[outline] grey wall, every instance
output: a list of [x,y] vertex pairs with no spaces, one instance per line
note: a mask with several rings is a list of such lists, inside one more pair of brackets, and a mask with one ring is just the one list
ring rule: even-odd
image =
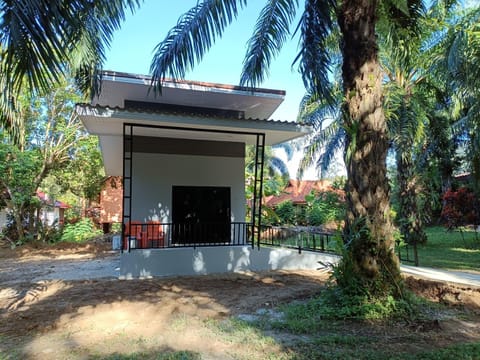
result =
[[130,253],[126,252],[121,255],[120,278],[130,278],[157,276],[202,275],[218,273],[271,270],[314,270],[320,267],[319,261],[326,263],[336,263],[340,257],[333,255],[304,251],[300,253],[296,250],[281,248],[275,248],[263,247],[259,249],[253,249],[249,246],[242,246],[220,247],[178,248],[143,250],[134,250]]
[[171,222],[171,204],[172,186],[176,185],[183,186],[219,186],[231,188],[231,208],[232,221],[241,222],[245,221],[246,202],[245,195],[244,164],[244,157],[234,157],[161,154],[157,153],[133,153],[132,212],[131,219],[143,222],[150,220],[158,220],[164,222]]

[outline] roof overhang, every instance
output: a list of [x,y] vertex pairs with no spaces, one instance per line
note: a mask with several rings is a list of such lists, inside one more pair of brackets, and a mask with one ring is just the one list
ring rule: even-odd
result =
[[283,101],[286,94],[286,91],[259,88],[255,89],[231,85],[193,81],[179,80],[165,80],[162,84],[162,92],[155,91],[151,77],[117,72],[105,71],[102,76],[101,92],[91,103],[95,105],[125,108],[125,101],[133,101],[147,103],[169,104],[226,110],[234,110],[244,113],[244,118],[261,119],[268,119]]
[[[166,138],[233,142],[249,144],[256,144],[256,134],[265,134],[265,145],[276,145],[305,135],[310,132],[310,127],[296,123],[285,121],[263,120],[272,114],[283,99],[285,93],[281,91],[262,89],[254,92],[228,85],[187,82],[168,83],[163,88],[161,97],[154,97],[150,90],[151,80],[146,77],[122,74],[120,77],[116,73],[103,76],[102,93],[89,104],[78,104],[76,110],[89,133],[98,136],[107,175],[121,176],[123,165],[123,132],[124,124],[135,124],[135,136],[162,137]],[[131,103],[146,104],[171,104],[180,108],[158,108],[154,106],[148,108],[125,106],[125,99]],[[221,110],[211,115],[190,110],[199,108]],[[231,110],[239,112],[246,117],[237,118],[228,115]]]

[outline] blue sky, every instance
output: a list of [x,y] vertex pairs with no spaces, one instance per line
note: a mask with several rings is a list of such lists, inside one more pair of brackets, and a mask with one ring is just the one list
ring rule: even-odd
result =
[[[110,49],[107,53],[107,59],[104,69],[139,74],[148,74],[155,46],[164,39],[167,33],[176,23],[180,15],[196,5],[197,0],[178,0],[174,1],[156,0],[145,0],[143,6],[133,15],[129,15],[119,31],[115,33]],[[249,2],[248,7],[239,11],[239,17],[227,29],[222,37],[218,39],[202,61],[190,72],[186,74],[186,79],[200,81],[204,81],[237,85],[239,81],[247,42],[253,31],[256,20],[264,3],[263,1]],[[300,101],[305,92],[304,86],[296,67],[292,68],[292,63],[297,53],[298,37],[286,43],[279,56],[272,63],[268,78],[260,87],[286,90],[286,97],[283,103],[272,116],[273,119],[295,121]]]

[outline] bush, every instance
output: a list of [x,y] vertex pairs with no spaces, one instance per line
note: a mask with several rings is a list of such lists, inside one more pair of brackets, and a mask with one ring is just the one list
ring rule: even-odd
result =
[[279,219],[282,224],[294,224],[295,220],[295,208],[292,201],[288,200],[283,202],[282,202],[277,206],[276,211],[275,211]]
[[445,222],[446,226],[450,229],[468,225],[478,225],[480,222],[480,215],[479,211],[480,203],[478,199],[472,191],[463,187],[456,191],[448,190],[443,196],[444,205],[442,211],[442,218]]
[[81,242],[102,234],[102,231],[96,229],[91,219],[85,218],[74,224],[69,224],[65,225],[61,239],[61,241],[74,242]]
[[318,193],[312,193],[306,197],[307,205],[307,224],[316,226],[328,223],[334,221],[339,221],[343,219],[345,212],[345,202],[342,195],[336,191],[326,191]]

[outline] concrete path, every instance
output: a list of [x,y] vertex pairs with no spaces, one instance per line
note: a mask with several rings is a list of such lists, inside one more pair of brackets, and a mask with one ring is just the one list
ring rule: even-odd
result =
[[455,271],[451,271],[435,269],[431,268],[410,266],[406,265],[401,265],[401,271],[404,273],[413,275],[428,279],[450,282],[455,283],[475,286],[480,287],[480,273],[474,273]]

